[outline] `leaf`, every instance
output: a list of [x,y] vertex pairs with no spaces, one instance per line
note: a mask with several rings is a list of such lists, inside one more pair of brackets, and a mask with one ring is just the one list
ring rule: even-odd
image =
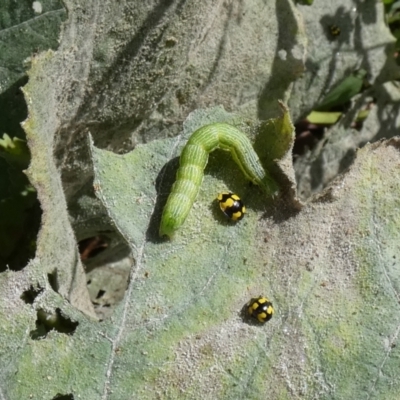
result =
[[[350,171],[300,212],[294,212],[283,197],[275,204],[267,204],[258,188],[248,186],[245,193],[250,212],[240,224],[229,225],[212,211],[212,202],[218,189],[231,184],[243,189],[247,186],[241,175],[231,177],[235,164],[222,152],[211,159],[198,202],[175,241],[161,241],[157,235],[162,196],[167,194],[168,181],[173,180],[174,158],[183,144],[183,137],[138,145],[132,153],[121,155],[92,148],[96,177],[96,189],[118,229],[130,243],[135,261],[126,295],[110,320],[100,323],[91,321],[68,305],[55,291],[46,290],[33,301],[35,308],[21,307],[20,292],[14,290],[17,278],[23,288],[29,281],[26,274],[7,273],[1,275],[0,288],[6,299],[15,301],[2,304],[0,340],[7,345],[0,357],[13,368],[7,371],[6,395],[11,398],[69,393],[85,399],[107,398],[155,398],[159,393],[170,398],[244,398],[249,391],[258,398],[286,396],[355,398],[362,390],[383,399],[396,398],[400,384],[396,379],[398,367],[397,346],[400,308],[397,252],[400,220],[397,171],[400,165],[399,139],[363,147]],[[27,326],[34,332],[34,309],[60,309],[75,327],[71,335],[52,329],[42,340],[31,340]],[[272,299],[275,310],[274,317],[265,325],[250,324],[240,317],[242,308],[250,298],[263,293]],[[199,126],[215,119],[232,121],[231,116],[219,108],[207,114],[203,112],[194,113],[183,128],[186,136]]]
[[315,109],[317,111],[328,111],[336,107],[344,104],[351,100],[355,95],[359,93],[362,87],[366,74],[366,70],[361,70],[356,73],[352,74],[347,77],[329,92],[323,100]]
[[0,70],[0,93],[3,93],[13,82],[18,80],[25,74],[26,66],[26,59],[32,55],[32,53],[58,47],[58,40],[60,25],[67,15],[61,1],[56,0],[31,2],[3,0],[0,6],[0,62],[2,66]]
[[336,123],[342,114],[341,112],[326,112],[312,111],[307,117],[307,119],[310,123],[315,124],[332,124]]
[[[390,312],[384,317],[383,310],[388,307],[399,314],[397,285],[388,293],[385,286],[395,285],[398,273],[389,254],[380,261],[381,267],[367,260],[380,256],[379,245],[371,247],[372,237],[349,251],[348,244],[369,232],[370,212],[377,221],[383,217],[377,210],[397,208],[397,197],[388,197],[380,180],[391,171],[399,157],[399,141],[394,141],[366,148],[349,175],[291,220],[289,210],[279,207],[269,216],[281,223],[259,216],[253,210],[242,223],[232,226],[219,222],[217,214],[210,210],[210,193],[217,192],[221,183],[217,176],[229,165],[224,158],[209,167],[212,173],[205,178],[204,188],[187,222],[173,242],[161,242],[157,236],[159,209],[154,184],[159,169],[159,180],[172,174],[161,167],[175,152],[177,141],[160,141],[144,146],[139,146],[130,154],[119,156],[93,149],[97,191],[120,231],[131,244],[136,263],[132,272],[119,333],[126,338],[113,344],[119,348],[117,365],[130,366],[117,374],[123,382],[130,382],[134,395],[143,395],[145,388],[150,399],[161,388],[172,397],[184,390],[188,397],[211,392],[213,398],[243,398],[243,390],[249,390],[260,398],[286,393],[300,395],[302,383],[310,380],[320,368],[324,367],[323,381],[330,383],[339,397],[358,392],[360,378],[373,383],[368,390],[375,390],[380,372],[364,370],[361,378],[358,371],[364,365],[387,357],[388,351],[384,343],[376,348],[376,337],[384,330],[390,338],[399,329]],[[240,318],[240,311],[248,299],[261,293],[272,298],[278,315],[265,327],[248,326]],[[284,364],[288,370],[288,375],[266,377],[264,371],[270,366]],[[314,381],[315,389],[307,392],[311,398],[315,392],[328,396],[333,393],[322,381]],[[197,130],[200,121],[210,123],[195,113],[186,126],[185,132]],[[397,242],[390,229],[378,232],[389,248]],[[255,357],[259,368],[251,372],[251,383],[238,377],[246,377]],[[383,153],[387,158],[379,172],[371,165],[381,165]],[[385,373],[394,373],[389,363],[381,367]],[[142,333],[144,326],[151,331],[151,339]],[[381,268],[387,268],[387,277],[381,280]],[[397,180],[393,177],[390,190],[396,190]],[[207,365],[220,367],[211,373]],[[124,390],[115,388],[119,396],[124,396]],[[369,196],[375,193],[373,202],[365,201]],[[261,192],[251,200],[256,204]],[[370,305],[375,297],[376,307],[371,309]],[[237,380],[237,387],[232,387],[232,379]],[[347,290],[341,289],[348,278]],[[159,181],[159,195],[164,186]],[[382,320],[376,324],[377,312]],[[294,237],[299,237],[298,241],[287,241]],[[365,353],[360,346],[371,350]],[[397,221],[400,215],[391,215]],[[185,357],[190,348],[190,358]],[[256,356],[262,349],[262,357]],[[285,387],[290,384],[290,393]]]
[[15,137],[12,140],[7,134],[3,134],[3,139],[0,139],[0,156],[7,160],[11,165],[15,165],[21,168],[25,168],[28,166],[30,158],[29,150],[27,146],[26,141]]
[[42,287],[49,286],[56,292],[68,299],[71,304],[90,315],[94,316],[93,307],[89,300],[85,282],[83,268],[79,258],[74,234],[70,225],[66,202],[59,175],[52,152],[52,128],[54,128],[54,110],[50,107],[43,107],[47,99],[52,93],[52,87],[48,83],[53,80],[44,70],[43,65],[47,62],[49,66],[54,66],[54,53],[50,51],[34,60],[30,74],[30,80],[23,90],[26,99],[29,106],[29,117],[23,123],[31,153],[31,161],[26,173],[30,181],[35,188],[43,211],[40,232],[37,239],[37,245],[35,259],[31,260],[27,268],[32,277],[32,284]]
[[[302,209],[294,207],[293,193],[267,205],[254,187],[247,187],[228,155],[217,153],[212,157],[197,207],[174,243],[159,242],[152,234],[174,174],[180,143],[153,140],[178,135],[189,111],[219,103],[252,121],[278,115],[277,98],[290,99],[292,118],[308,113],[320,95],[363,60],[380,95],[379,106],[367,117],[366,126],[379,134],[396,131],[396,102],[383,107],[386,89],[379,82],[397,77],[392,58],[393,39],[385,26],[381,5],[358,4],[355,14],[348,2],[316,2],[310,7],[295,6],[290,2],[211,2],[172,1],[155,3],[121,1],[110,14],[110,4],[65,0],[69,15],[57,51],[34,56],[26,96],[30,116],[25,125],[33,160],[28,173],[44,209],[36,257],[20,272],[6,271],[0,274],[0,365],[0,396],[9,399],[52,398],[59,394],[84,399],[163,398],[358,398],[361,393],[384,400],[398,397],[398,268],[396,252],[398,240],[398,140],[366,146],[360,151],[350,172]],[[99,322],[86,316],[92,312],[75,239],[102,233],[113,239],[117,236],[91,195],[91,160],[85,148],[87,130],[92,134],[96,147],[124,154],[135,146],[141,156],[125,155],[136,163],[128,187],[140,196],[125,198],[114,192],[108,197],[107,210],[114,218],[124,205],[129,221],[115,219],[121,232],[134,232],[128,242],[136,244],[128,289],[110,319]],[[220,187],[244,188],[251,215],[239,225],[228,225],[212,212],[213,192]],[[271,321],[263,326],[249,324],[241,319],[241,308],[250,298],[264,292],[272,299],[276,312]],[[98,192],[114,186],[127,190],[118,182],[127,176],[120,169],[120,174],[105,176]],[[332,42],[324,35],[325,28],[338,16],[342,34]],[[113,153],[106,155],[100,152],[112,170],[122,160]],[[111,280],[119,271],[105,255],[103,259]],[[280,170],[293,169],[287,155]],[[349,138],[349,130],[342,124],[341,139]],[[65,322],[45,325],[46,317]],[[352,142],[369,136],[363,130],[361,138],[351,134]],[[342,154],[327,160],[341,164]],[[251,121],[248,133],[260,125]],[[318,174],[305,177],[318,182]],[[118,247],[111,239],[109,249]],[[197,245],[204,241],[211,249]]]
[[[286,396],[356,398],[362,390],[379,398],[396,398],[399,388],[397,347],[399,319],[399,266],[396,254],[399,240],[400,206],[398,197],[399,183],[395,173],[400,159],[398,139],[367,146],[359,152],[355,163],[348,173],[296,215],[284,206],[284,199],[272,207],[264,204],[262,192],[253,187],[248,188],[249,213],[241,224],[229,225],[210,209],[215,190],[226,185],[226,170],[235,167],[222,152],[211,159],[201,193],[196,205],[175,241],[160,241],[156,235],[160,196],[172,174],[174,155],[182,144],[182,138],[159,141],[139,146],[131,153],[122,156],[93,148],[98,192],[119,229],[129,241],[134,252],[135,262],[125,297],[109,322],[91,322],[62,302],[59,296],[46,290],[35,302],[36,307],[61,307],[77,326],[72,335],[52,330],[41,340],[26,339],[26,324],[31,325],[33,309],[25,307],[10,308],[11,304],[19,305],[21,299],[0,308],[3,323],[0,329],[0,338],[9,350],[0,357],[14,367],[3,371],[8,380],[2,387],[9,398],[71,393],[80,398],[155,398],[159,392],[167,397],[204,398],[245,398],[247,392],[258,398]],[[275,310],[275,316],[265,325],[250,324],[241,318],[241,309],[249,299],[262,293],[271,297]],[[1,275],[1,291],[10,297],[17,274]],[[195,113],[184,129],[186,135],[205,120]],[[18,358],[11,359],[12,349],[18,349]],[[10,330],[14,331],[12,343],[6,339]],[[213,115],[223,116],[225,112],[216,110]]]

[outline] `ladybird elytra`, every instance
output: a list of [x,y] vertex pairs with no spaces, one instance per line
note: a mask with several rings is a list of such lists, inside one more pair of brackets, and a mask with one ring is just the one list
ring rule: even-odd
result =
[[329,29],[332,36],[335,37],[339,36],[341,32],[341,30],[337,25],[333,24],[329,26]]
[[264,323],[271,319],[274,313],[273,305],[266,297],[260,296],[257,298],[252,298],[247,304],[248,315],[258,320],[259,322]]
[[246,210],[245,206],[239,196],[230,192],[228,193],[220,193],[217,198],[218,199],[221,211],[229,218],[234,221],[238,221],[242,219]]

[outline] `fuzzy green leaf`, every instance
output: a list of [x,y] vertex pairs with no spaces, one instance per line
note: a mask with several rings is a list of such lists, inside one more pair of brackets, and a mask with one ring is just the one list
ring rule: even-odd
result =
[[[68,13],[58,51],[33,56],[28,86],[24,89],[30,117],[24,124],[32,157],[28,175],[38,194],[43,212],[36,256],[21,272],[7,271],[0,274],[0,397],[8,399],[53,398],[59,394],[80,399],[231,398],[360,398],[397,399],[400,388],[398,375],[399,265],[397,258],[399,238],[399,144],[397,139],[363,147],[349,172],[302,208],[295,197],[291,149],[291,123],[284,123],[286,135],[263,146],[263,130],[280,124],[252,122],[279,116],[278,98],[289,102],[293,119],[306,114],[329,89],[363,61],[379,95],[376,109],[372,109],[361,135],[348,129],[349,119],[343,118],[339,137],[348,145],[308,162],[318,164],[311,174],[301,174],[314,187],[319,187],[320,166],[344,163],[341,155],[370,140],[372,134],[396,133],[397,100],[385,98],[387,87],[378,83],[396,78],[398,71],[390,57],[394,42],[384,22],[381,3],[358,2],[357,9],[346,0],[313,3],[312,8],[288,1],[225,2],[171,1],[154,3],[134,1],[100,2],[65,0]],[[173,180],[180,149],[188,135],[200,125],[225,118],[255,137],[255,147],[263,160],[264,152],[283,156],[274,172],[281,173],[282,197],[267,203],[258,188],[249,185],[227,153],[212,153],[198,200],[174,242],[163,242],[156,236],[162,207]],[[233,226],[222,217],[214,198],[217,192],[228,188],[241,193],[249,212],[239,224]],[[85,284],[94,285],[93,303],[114,297],[113,283],[122,281],[118,262],[126,259],[128,282],[115,288],[121,302],[110,311],[111,317],[100,322],[89,317],[93,310]],[[263,293],[272,299],[276,315],[264,326],[242,319],[241,310],[248,300]],[[105,235],[105,249],[84,274],[76,241]],[[109,218],[91,193],[93,160],[96,170],[95,189],[103,200]],[[216,103],[241,115],[240,119],[224,112],[198,111]],[[121,246],[110,219],[128,243],[123,252],[106,253]],[[333,39],[327,30],[332,23],[340,26],[341,34]],[[93,136],[92,158],[87,151],[87,131]],[[100,284],[94,278],[96,270],[108,270]],[[329,137],[320,147],[333,147]],[[194,112],[180,133],[188,113]],[[13,130],[2,129],[15,137]]]

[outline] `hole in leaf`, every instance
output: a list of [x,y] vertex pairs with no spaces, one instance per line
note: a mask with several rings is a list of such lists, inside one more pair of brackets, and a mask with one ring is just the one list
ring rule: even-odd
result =
[[325,126],[322,126],[309,123],[307,120],[303,120],[295,124],[296,137],[293,149],[293,156],[295,157],[304,154],[309,148],[309,150],[313,149],[316,145],[323,137]]
[[68,394],[64,395],[59,393],[50,400],[74,400],[74,396],[72,394]]
[[86,275],[86,282],[91,301],[94,306],[97,315],[101,320],[111,316],[116,306],[123,298],[128,285],[129,275],[133,262],[131,255],[131,250],[119,233],[111,229],[109,230],[104,230],[94,233],[87,239],[79,238],[78,232],[79,248]]
[[78,244],[78,246],[82,262],[83,261],[92,258],[104,251],[108,246],[108,242],[104,236],[99,235],[95,236],[85,239],[81,240]]
[[36,329],[30,332],[30,337],[34,340],[43,339],[51,330],[55,330],[60,333],[69,334],[73,334],[79,324],[79,322],[72,321],[69,317],[64,316],[59,308],[57,308],[54,313],[49,313],[41,309],[37,311]]
[[21,298],[25,303],[29,304],[33,304],[34,301],[38,295],[42,292],[43,292],[43,288],[40,287],[36,288],[34,288],[31,284],[30,288],[22,293]]
[[56,268],[53,272],[48,274],[48,281],[52,289],[56,292],[58,292],[59,285],[58,284],[58,276]]

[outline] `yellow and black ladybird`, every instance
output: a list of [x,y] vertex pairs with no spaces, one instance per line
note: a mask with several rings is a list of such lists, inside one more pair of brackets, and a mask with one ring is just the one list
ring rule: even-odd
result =
[[266,297],[260,296],[257,298],[253,298],[246,304],[248,315],[258,320],[259,322],[264,323],[271,319],[274,313],[273,305]]
[[244,205],[242,201],[237,194],[230,193],[223,193],[219,194],[217,198],[219,202],[220,207],[223,213],[229,218],[234,221],[238,221],[242,219],[246,210]]
[[340,35],[341,31],[341,30],[337,25],[333,24],[329,26],[329,30],[331,35],[333,36],[331,37],[336,37]]

